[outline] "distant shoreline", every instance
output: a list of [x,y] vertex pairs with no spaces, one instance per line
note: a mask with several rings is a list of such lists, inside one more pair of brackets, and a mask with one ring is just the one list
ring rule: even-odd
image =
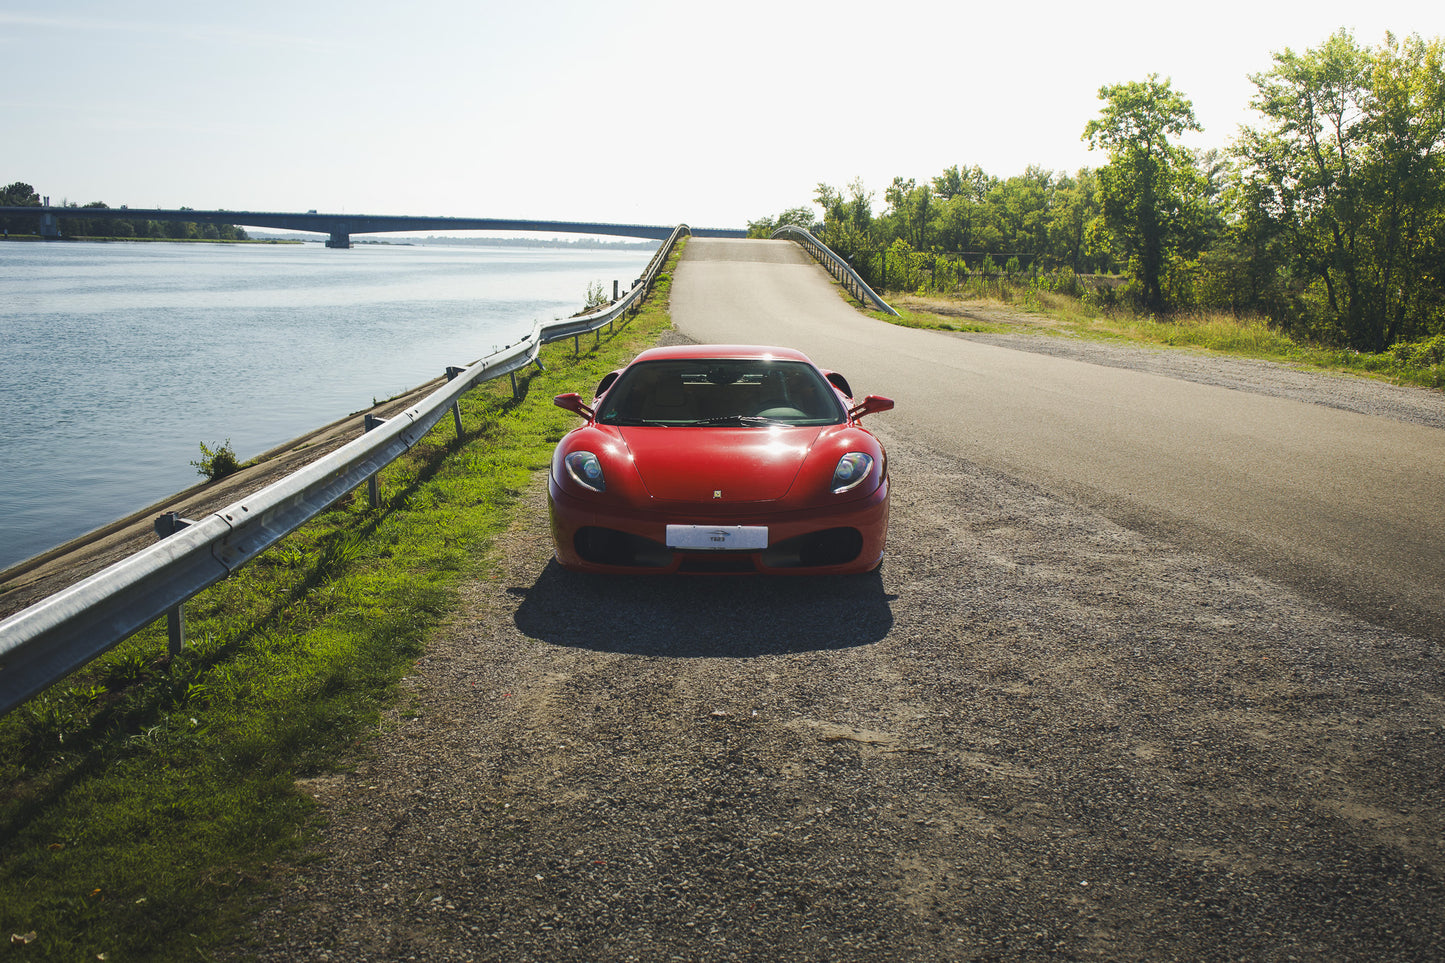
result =
[[47,238],[32,234],[0,236],[2,241],[47,242],[156,243],[205,244],[290,244],[303,243],[300,239],[280,238],[257,238],[235,239],[201,238],[114,237],[108,236],[70,236]]
[[661,242],[656,240],[608,241],[591,239],[531,238],[501,237],[497,238],[473,237],[429,236],[412,239],[423,243],[445,245],[451,244],[462,245],[548,247],[582,249],[620,249],[639,250],[656,248]]
[[[656,248],[660,242],[650,240],[622,241],[543,239],[507,237],[502,238],[430,236],[423,238],[374,239],[353,237],[352,245],[414,246],[420,244],[443,246],[518,247],[569,250],[648,250]],[[289,235],[250,237],[244,239],[129,237],[107,236],[70,236],[46,238],[33,234],[9,234],[0,237],[4,241],[39,242],[70,242],[131,243],[288,244],[322,243],[324,235],[307,236]]]

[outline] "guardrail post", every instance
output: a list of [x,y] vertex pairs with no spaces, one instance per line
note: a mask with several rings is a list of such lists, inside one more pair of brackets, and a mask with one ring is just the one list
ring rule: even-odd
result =
[[[185,646],[184,602],[167,611],[168,649],[170,656],[178,656]],[[163,539],[193,524],[192,520],[181,518],[177,512],[168,512],[154,518],[154,529],[159,538]]]
[[[378,483],[379,471],[369,476],[367,480],[370,506],[374,509],[379,508],[379,488]],[[385,423],[387,420],[371,414],[366,414],[364,420],[364,431],[369,432]]]
[[[458,399],[452,406],[457,436],[459,439],[463,437],[463,428]],[[458,366],[448,366],[446,370],[447,381],[451,381],[464,372],[465,368]]]

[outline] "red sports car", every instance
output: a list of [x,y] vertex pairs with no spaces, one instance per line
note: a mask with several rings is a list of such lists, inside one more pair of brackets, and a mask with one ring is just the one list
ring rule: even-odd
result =
[[549,485],[551,524],[559,563],[570,569],[597,572],[757,572],[799,574],[839,574],[871,571],[882,561],[890,500],[886,456],[877,438],[858,423],[861,416],[893,408],[892,400],[872,395],[855,405],[846,378],[820,369],[795,349],[757,346],[683,345],[645,350],[625,368],[604,376],[589,407],[575,392],[557,396],[554,403],[587,419],[560,441],[552,461]]

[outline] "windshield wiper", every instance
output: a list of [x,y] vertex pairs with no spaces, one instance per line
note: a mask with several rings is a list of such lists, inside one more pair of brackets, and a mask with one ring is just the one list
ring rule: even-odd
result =
[[735,424],[748,427],[758,426],[789,425],[786,421],[761,416],[741,415],[722,415],[693,421],[694,425],[703,426]]
[[614,419],[599,419],[599,423],[619,427],[634,427],[638,426],[659,427],[676,427],[675,423],[669,422],[636,418],[616,418]]

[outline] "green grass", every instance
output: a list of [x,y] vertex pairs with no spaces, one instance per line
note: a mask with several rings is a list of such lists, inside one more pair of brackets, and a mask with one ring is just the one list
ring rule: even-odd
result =
[[868,315],[901,326],[923,329],[956,332],[985,333],[997,333],[1009,330],[1008,326],[1003,324],[988,324],[892,305],[898,313],[895,317],[880,311],[867,310]]
[[[1092,339],[1194,349],[1298,365],[1328,371],[1380,377],[1399,383],[1434,388],[1445,388],[1445,335],[1378,353],[1359,352],[1296,340],[1258,318],[1239,318],[1221,313],[1184,313],[1164,319],[1139,314],[1122,307],[1099,308],[1074,297],[1020,283],[994,278],[984,288],[965,290],[962,297],[993,303],[1036,316],[1043,324],[1028,327],[1030,332],[1042,335],[1086,337]],[[907,326],[958,331],[1018,331],[1018,326],[962,321],[947,314],[917,308],[900,311],[902,319],[876,313],[880,319]],[[932,300],[942,303],[951,299],[937,295]]]
[[503,529],[517,499],[576,417],[550,404],[554,393],[588,390],[605,374],[654,342],[668,324],[666,305],[671,274],[664,274],[641,313],[600,340],[584,337],[578,357],[570,340],[544,348],[545,373],[533,367],[520,377],[524,397],[514,402],[507,378],[486,384],[462,399],[464,437],[457,440],[452,419],[444,419],[419,446],[381,474],[381,506],[372,510],[363,487],[233,576],[187,604],[188,648],[169,659],[163,619],[0,721],[0,938],[15,937],[13,955],[24,959],[207,960],[243,921],[249,899],[268,885],[277,864],[303,858],[318,816],[296,780],[345,768],[385,726],[386,710],[433,628],[454,609],[464,580],[486,577],[488,541]]

